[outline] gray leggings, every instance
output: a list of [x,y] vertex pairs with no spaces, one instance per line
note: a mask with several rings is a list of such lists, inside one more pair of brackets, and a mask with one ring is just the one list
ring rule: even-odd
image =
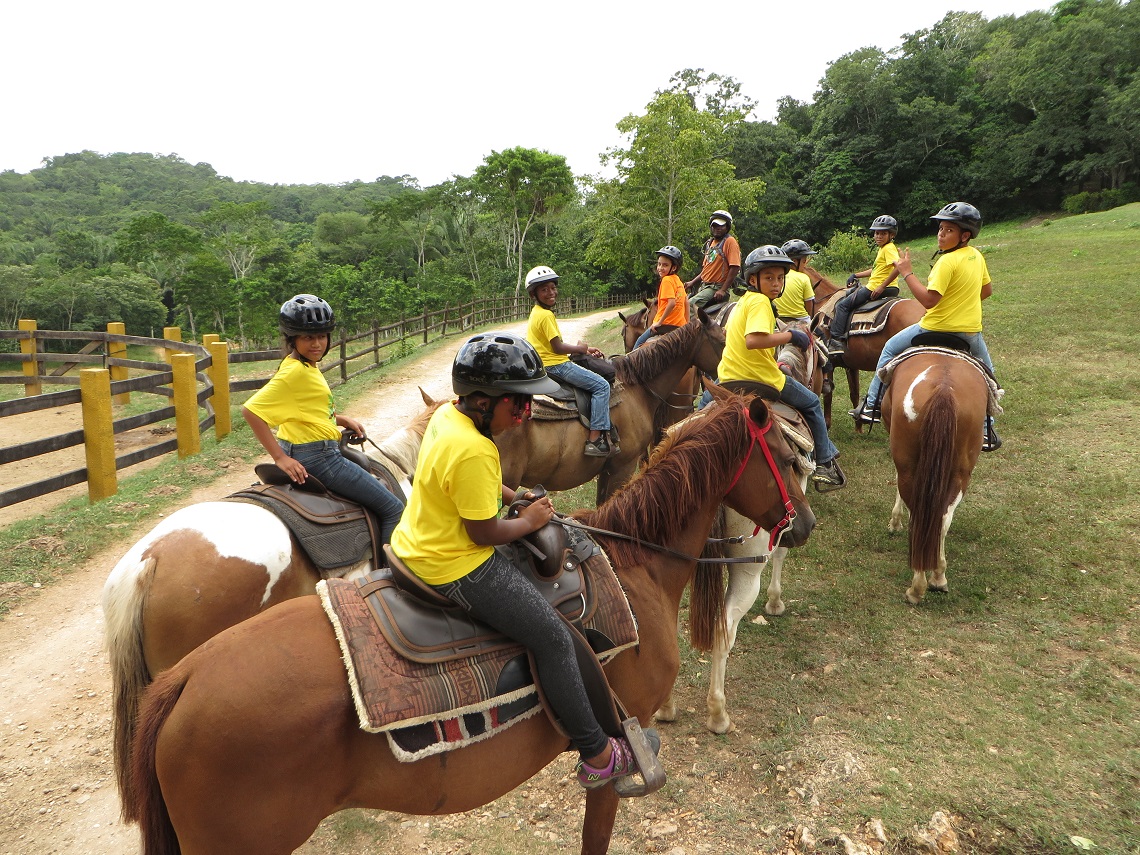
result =
[[496,550],[494,555],[465,576],[453,582],[434,587],[474,617],[523,645],[533,654],[539,674],[535,676],[575,747],[584,759],[594,757],[605,749],[607,738],[596,720],[586,694],[569,630],[551,606],[532,584]]

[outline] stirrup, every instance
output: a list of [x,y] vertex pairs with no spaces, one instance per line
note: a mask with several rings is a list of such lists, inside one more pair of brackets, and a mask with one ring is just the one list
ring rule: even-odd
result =
[[[629,717],[622,722],[623,733],[631,748],[637,765],[637,771],[633,774],[615,779],[612,786],[619,797],[624,798],[643,796],[655,792],[663,786],[666,780],[666,774],[658,758],[660,746],[660,738],[654,729],[643,730],[635,717]],[[635,775],[641,777],[641,783],[636,780]]]

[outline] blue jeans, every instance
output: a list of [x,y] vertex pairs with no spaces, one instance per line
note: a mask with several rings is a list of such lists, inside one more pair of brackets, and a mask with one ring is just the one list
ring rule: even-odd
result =
[[[809,389],[790,377],[786,377],[784,388],[780,393],[780,399],[794,408],[803,415],[811,431],[815,447],[814,454],[817,464],[826,465],[838,455],[838,450],[830,439],[827,431],[826,422],[820,401],[817,395]],[[697,408],[702,409],[712,402],[712,394],[706,390],[701,398]]]
[[609,413],[610,389],[609,383],[599,375],[570,361],[545,368],[548,374],[567,384],[587,391],[591,394],[590,430],[607,431],[611,428]]
[[607,738],[596,720],[585,690],[569,630],[540,592],[497,551],[488,560],[458,580],[434,587],[474,617],[524,646],[533,653],[538,673],[535,677],[582,758],[593,758],[605,749]]
[[356,464],[343,456],[336,441],[327,440],[294,445],[285,441],[278,441],[286,454],[300,462],[309,474],[314,476],[330,491],[359,503],[374,512],[380,522],[381,541],[387,544],[402,514],[403,507],[399,501],[381,485],[376,478]]
[[634,345],[634,349],[639,347],[654,337],[659,335],[663,335],[679,328],[674,325],[663,325],[658,329],[653,329],[650,325],[637,339]]

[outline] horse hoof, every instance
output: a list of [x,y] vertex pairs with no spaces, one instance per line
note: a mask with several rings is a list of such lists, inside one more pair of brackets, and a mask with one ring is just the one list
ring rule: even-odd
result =
[[905,595],[906,602],[912,605],[918,605],[921,603],[922,597],[920,596],[917,597],[908,589]]
[[653,718],[657,721],[666,722],[672,722],[676,720],[677,713],[674,705],[663,707],[656,711]]
[[786,609],[784,602],[781,600],[774,603],[766,603],[764,607],[765,613],[771,616],[780,616],[784,614]]
[[706,727],[710,732],[721,735],[736,731],[736,725],[726,717],[723,719],[715,719],[711,716],[706,722]]
[[940,594],[948,594],[949,590],[948,585],[937,586],[931,585],[927,590]]

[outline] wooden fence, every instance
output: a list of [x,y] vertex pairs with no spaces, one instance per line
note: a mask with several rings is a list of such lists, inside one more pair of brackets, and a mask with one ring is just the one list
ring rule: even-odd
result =
[[[233,352],[215,335],[205,335],[201,343],[182,343],[180,328],[166,328],[162,339],[127,335],[122,324],[109,324],[107,332],[38,330],[34,321],[21,321],[17,330],[0,330],[0,339],[18,339],[21,353],[0,354],[0,360],[23,363],[21,375],[0,375],[0,384],[24,385],[24,397],[0,402],[0,436],[4,436],[3,418],[80,404],[84,428],[0,448],[0,465],[83,445],[88,465],[0,492],[0,509],[86,481],[92,503],[117,492],[117,471],[176,450],[182,458],[199,452],[201,431],[214,427],[218,440],[230,433],[230,393],[256,390],[266,383],[281,358],[280,350]],[[333,343],[337,358],[321,360],[321,369],[332,388],[407,354],[410,350],[448,336],[457,336],[481,327],[519,320],[531,311],[531,300],[505,297],[479,300],[435,310],[349,335],[343,329]],[[176,436],[116,457],[114,435],[174,418]],[[559,304],[564,314],[621,307],[639,299],[629,294],[574,298]],[[170,404],[128,417],[114,419],[112,404],[126,404],[134,392],[153,394],[170,400]],[[231,380],[230,365],[269,362],[263,377]],[[126,359],[127,345],[154,347],[165,355],[164,362]],[[43,345],[53,341],[87,342],[76,353],[53,353]],[[43,392],[47,384],[74,387],[63,391]],[[57,366],[46,374],[47,365]]]

